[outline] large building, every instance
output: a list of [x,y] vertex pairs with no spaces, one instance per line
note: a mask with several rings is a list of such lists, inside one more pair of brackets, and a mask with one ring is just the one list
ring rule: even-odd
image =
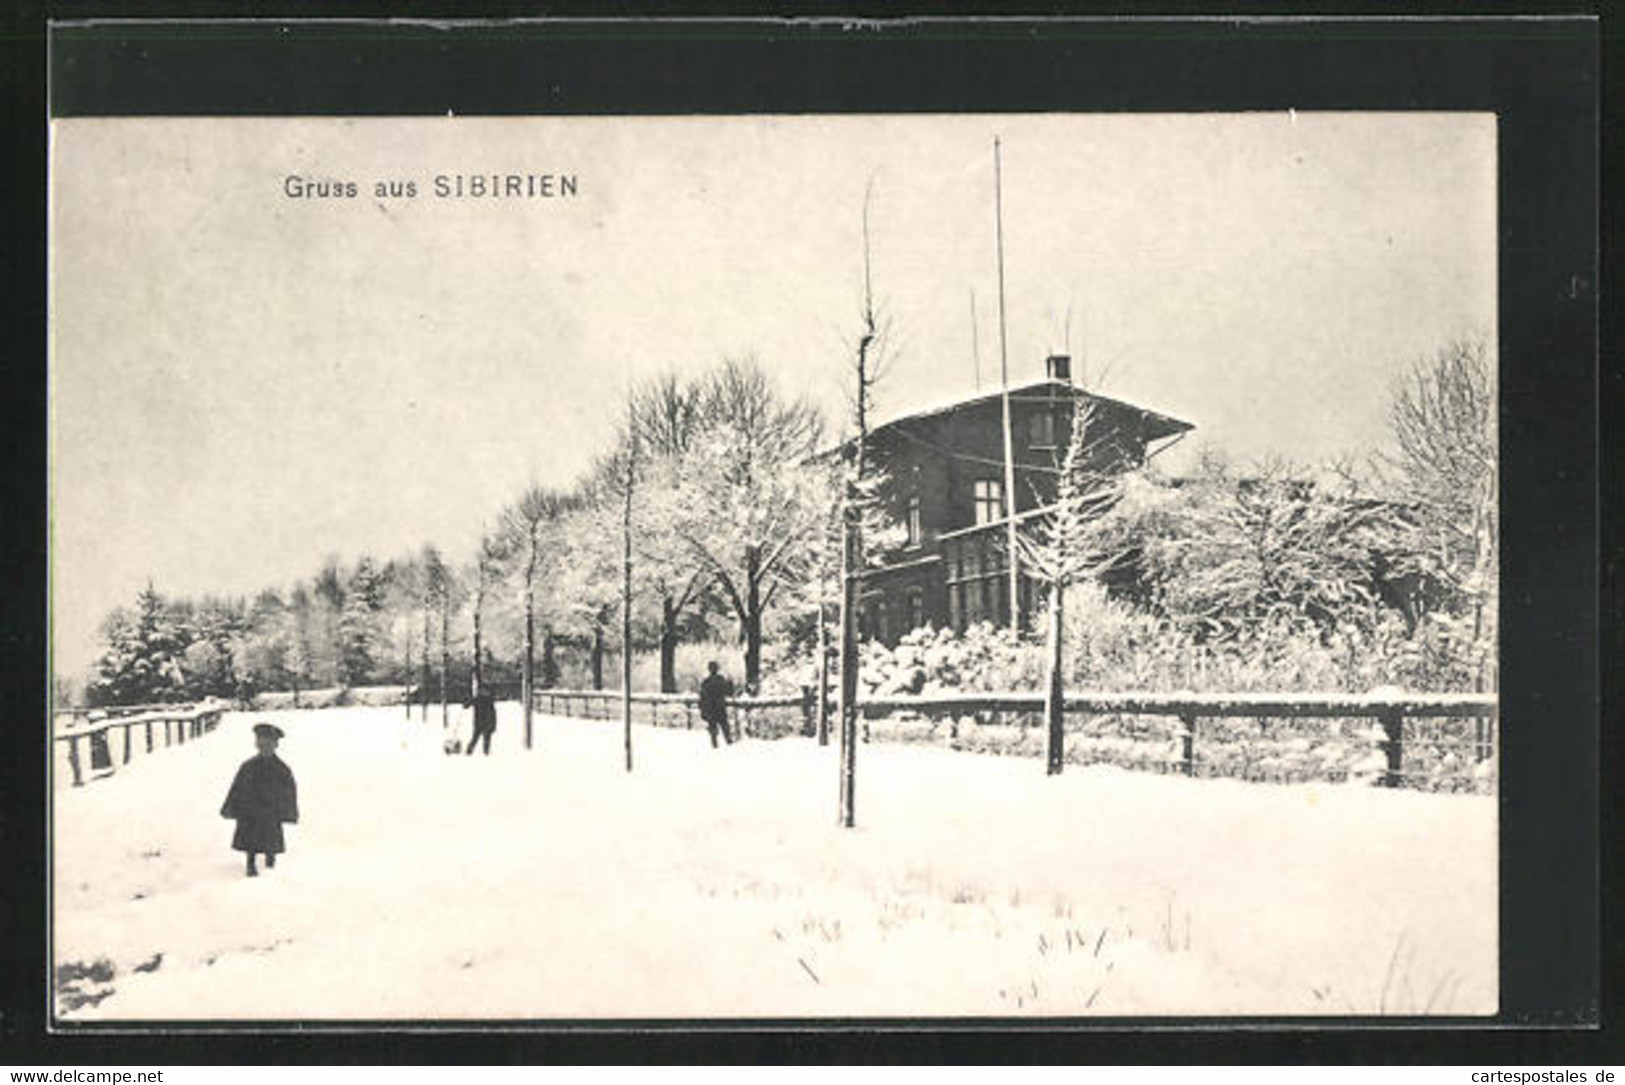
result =
[[[907,543],[865,576],[861,620],[863,634],[892,645],[905,632],[925,625],[960,630],[980,620],[1007,623],[1009,586],[1001,390],[997,390],[893,419],[871,429],[866,447],[868,460],[886,473],[885,499],[895,520],[906,527]],[[1015,512],[1018,524],[1054,502],[1059,465],[1070,439],[1074,403],[1081,399],[1092,405],[1090,446],[1093,469],[1128,470],[1193,428],[1189,423],[1080,389],[1072,383],[1068,356],[1049,357],[1044,379],[1010,387]],[[1028,577],[1018,575],[1020,620],[1026,627],[1043,598]]]

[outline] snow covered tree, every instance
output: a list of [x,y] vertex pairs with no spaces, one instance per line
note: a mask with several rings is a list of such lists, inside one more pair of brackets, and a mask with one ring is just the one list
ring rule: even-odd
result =
[[437,617],[441,619],[442,642],[440,688],[445,724],[446,662],[449,650],[445,644],[444,632],[446,621],[444,614],[451,590],[450,573],[438,548],[431,544],[425,544],[419,556],[422,623],[421,654],[421,719],[427,720],[430,687],[433,680],[431,648]]
[[[857,434],[843,448],[846,471],[841,500],[840,612],[840,779],[838,821],[844,827],[855,826],[855,772],[859,670],[858,616],[864,572],[867,566],[865,520],[878,492],[870,473],[868,434],[874,394],[884,374],[890,323],[876,299],[873,283],[870,214],[875,182],[872,174],[866,184],[862,208],[862,285],[859,332],[850,350],[851,363],[848,399]],[[824,613],[821,605],[818,616],[822,625]]]
[[246,632],[236,646],[233,667],[241,677],[245,695],[252,696],[260,690],[286,688],[289,682],[287,662],[289,645],[286,635],[286,605],[280,593],[273,589],[266,589],[256,596],[248,611]]
[[660,691],[676,692],[676,651],[689,610],[705,602],[715,576],[697,559],[672,527],[682,519],[679,466],[704,428],[705,387],[702,381],[685,381],[667,372],[634,389],[631,414],[632,428],[641,453],[639,473],[644,487],[638,502],[639,527],[634,543],[642,580],[659,604]]
[[284,635],[287,643],[286,665],[295,707],[300,704],[301,690],[309,685],[314,665],[311,633],[313,604],[310,590],[301,582],[290,593],[285,619]]
[[379,621],[384,608],[385,584],[382,574],[371,557],[363,554],[358,559],[349,579],[343,599],[338,627],[338,673],[341,684],[346,687],[363,684],[369,680],[379,662],[377,656],[383,639]]
[[616,477],[621,508],[622,569],[621,584],[621,635],[622,671],[621,680],[625,769],[629,773],[633,770],[632,717],[632,624],[633,596],[633,507],[637,492],[640,464],[637,431],[632,422],[631,401],[628,397],[627,430],[621,450],[622,463]]
[[328,555],[312,582],[313,612],[315,619],[312,629],[314,680],[324,685],[342,685],[340,643],[340,624],[344,608],[346,580],[337,555]]
[[549,626],[587,639],[590,679],[593,690],[604,689],[604,663],[610,635],[621,601],[621,530],[616,478],[623,468],[620,458],[612,454],[599,457],[574,494],[571,509],[559,522],[559,547],[570,557],[550,579],[545,605],[550,617]]
[[532,483],[503,514],[502,527],[506,549],[517,568],[524,613],[521,695],[525,725],[525,745],[528,750],[533,744],[537,598],[538,581],[550,559],[558,556],[548,553],[549,535],[555,532],[562,516],[570,509],[572,502],[567,495]]
[[1069,441],[1060,466],[1055,503],[1017,538],[1023,567],[1029,576],[1047,586],[1046,718],[1048,725],[1047,774],[1059,775],[1064,767],[1064,660],[1065,596],[1072,584],[1095,579],[1124,560],[1126,554],[1111,537],[1107,517],[1122,496],[1123,476],[1105,452],[1093,422],[1093,408],[1081,399],[1074,399]]
[[782,399],[756,362],[729,360],[713,373],[705,386],[702,429],[676,467],[671,532],[715,583],[736,615],[744,648],[744,686],[753,693],[760,684],[764,618],[782,589],[807,573],[807,543],[819,526],[821,510],[807,463],[823,430],[819,414],[808,401]]
[[460,607],[465,593],[463,584],[455,568],[442,564],[439,571],[439,583],[435,601],[439,624],[440,664],[439,693],[443,728],[448,728],[450,723],[449,714],[452,628],[453,617]]
[[207,697],[230,697],[242,702],[245,698],[244,677],[237,667],[246,657],[239,644],[248,631],[244,604],[240,601],[206,597],[194,605],[178,604],[176,608],[186,614],[187,646],[181,656],[181,666],[185,674],[188,696],[195,699]]
[[118,609],[111,613],[102,628],[105,649],[96,666],[96,677],[87,689],[87,698],[92,705],[133,704],[178,700],[185,696],[185,676],[180,663],[189,641],[188,632],[150,582],[138,595],[132,610]]
[[1221,641],[1269,622],[1331,630],[1341,621],[1369,622],[1372,612],[1371,572],[1376,532],[1388,513],[1382,506],[1352,499],[1280,460],[1267,460],[1246,476],[1238,476],[1220,458],[1208,456],[1167,517],[1164,534],[1147,540],[1146,557],[1162,609],[1178,625],[1210,641]]
[[1445,613],[1460,626],[1449,639],[1460,645],[1463,663],[1474,671],[1477,688],[1493,688],[1498,622],[1498,462],[1496,412],[1497,398],[1494,366],[1482,341],[1460,341],[1447,346],[1430,359],[1416,363],[1394,388],[1390,403],[1390,423],[1395,449],[1384,461],[1410,514],[1399,524],[1398,567],[1425,585],[1443,587]]
[[476,695],[485,691],[485,624],[488,602],[502,579],[507,555],[506,542],[502,535],[482,534],[471,579],[473,585],[472,608],[472,692]]

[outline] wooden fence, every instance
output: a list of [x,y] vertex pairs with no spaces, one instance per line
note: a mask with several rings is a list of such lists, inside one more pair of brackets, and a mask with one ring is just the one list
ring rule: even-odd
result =
[[[122,765],[131,763],[138,749],[145,755],[173,745],[180,745],[216,730],[224,709],[216,704],[194,705],[129,706],[108,709],[104,718],[97,719],[79,712],[59,713],[56,719],[52,745],[64,748],[74,787],[82,786],[88,779],[100,778],[95,774],[111,775]],[[116,741],[114,732],[122,732],[122,744]],[[162,747],[157,744],[161,733]]]
[[[1063,698],[1069,738],[1083,731],[1078,718],[1121,717],[1159,717],[1176,722],[1177,753],[1169,759],[1145,758],[1139,763],[1188,775],[1228,775],[1211,769],[1218,759],[1204,760],[1204,739],[1214,746],[1234,739],[1203,729],[1217,720],[1256,723],[1261,733],[1271,722],[1284,721],[1289,731],[1276,740],[1303,739],[1302,720],[1371,721],[1374,726],[1365,732],[1340,733],[1353,743],[1367,742],[1384,756],[1380,782],[1389,787],[1419,785],[1438,776],[1408,771],[1407,751],[1424,748],[1431,757],[1443,751],[1458,753],[1460,762],[1473,767],[1447,775],[1467,783],[1481,765],[1493,776],[1499,701],[1491,694],[1442,694],[1240,693],[1234,694],[1077,692]],[[1020,729],[1043,735],[1044,695],[999,693],[924,697],[900,696],[867,698],[858,708],[866,720],[898,716],[999,725],[1012,715]],[[1473,722],[1471,732],[1442,732],[1425,724],[1440,720]]]
[[[735,697],[727,700],[731,729],[737,734],[759,738],[780,738],[792,733],[812,735],[815,722],[815,697],[810,689],[799,695],[774,697]],[[537,710],[550,714],[592,719],[619,719],[623,697],[618,690],[586,690],[540,689],[534,693]],[[690,693],[635,693],[631,695],[634,722],[658,726],[692,728],[703,723],[699,716],[697,695]]]
[[[1229,771],[1216,750],[1237,740],[1210,728],[1217,721],[1242,721],[1264,732],[1273,724],[1285,725],[1287,733],[1272,736],[1277,743],[1328,737],[1328,730],[1306,731],[1303,721],[1328,721],[1346,744],[1357,748],[1364,744],[1383,756],[1379,783],[1390,787],[1450,784],[1468,787],[1495,780],[1498,700],[1490,694],[1194,693],[1080,692],[1064,697],[1068,738],[1083,739],[1089,719],[1154,716],[1175,722],[1173,756],[1136,758],[1135,765],[1190,775],[1236,775],[1271,779],[1267,774]],[[924,721],[933,730],[947,722],[944,741],[973,749],[968,740],[976,731],[1012,728],[1020,735],[1043,739],[1045,699],[1042,694],[1007,692],[924,696],[871,696],[858,703],[859,714],[867,721]],[[816,693],[809,687],[799,696],[768,698],[737,697],[727,702],[742,732],[757,738],[814,734]],[[618,691],[550,690],[536,691],[537,708],[553,714],[605,719],[619,718],[622,697]],[[692,694],[633,693],[634,722],[693,728],[698,720],[698,697]],[[887,729],[865,727],[865,738],[888,739]],[[1438,770],[1440,756],[1455,755],[1444,773]],[[1349,722],[1370,721],[1367,729],[1348,729]],[[1441,729],[1439,720],[1472,726]],[[1420,772],[1422,757],[1407,758],[1408,752],[1433,760]]]

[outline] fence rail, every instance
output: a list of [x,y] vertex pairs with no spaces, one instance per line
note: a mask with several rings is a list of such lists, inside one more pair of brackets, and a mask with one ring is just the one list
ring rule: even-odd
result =
[[[121,764],[130,764],[137,750],[136,733],[139,728],[143,741],[143,755],[157,751],[158,727],[162,729],[162,746],[180,745],[216,730],[224,710],[218,703],[194,706],[138,706],[109,710],[107,717],[84,726],[69,725],[55,729],[53,747],[60,743],[64,747],[74,787],[81,786],[100,771],[105,775],[112,775]],[[115,759],[114,731],[122,731],[121,758]],[[78,719],[78,713],[61,713],[58,718],[64,715]],[[82,748],[88,751],[88,759],[80,754]]]
[[[1205,693],[1103,692],[1078,691],[1064,697],[1068,736],[1087,741],[1087,720],[1103,717],[1156,717],[1175,722],[1171,757],[1156,757],[1156,738],[1144,737],[1122,740],[1148,749],[1151,755],[1132,759],[1136,767],[1154,767],[1187,775],[1236,775],[1271,779],[1248,757],[1204,757],[1204,751],[1248,745],[1302,746],[1312,739],[1341,742],[1346,750],[1366,749],[1381,755],[1380,782],[1386,786],[1432,786],[1440,782],[1469,787],[1494,779],[1498,699],[1490,694]],[[1026,735],[1042,737],[1045,699],[1041,693],[993,692],[972,694],[869,696],[857,705],[865,721],[927,721],[932,730],[947,720],[946,741],[968,747],[977,730],[996,733],[1013,723],[1018,737],[1009,747],[1013,752],[1038,752],[1021,744]],[[727,702],[743,733],[758,738],[813,733],[817,693],[810,687],[796,697],[736,697]],[[623,695],[617,690],[537,690],[536,707],[550,713],[602,719],[616,718]],[[693,694],[632,693],[635,721],[666,726],[696,726],[698,698]],[[1347,721],[1371,720],[1367,730],[1306,732],[1296,724],[1316,718],[1342,725]],[[1240,737],[1210,728],[1217,721],[1252,721],[1259,732]],[[1471,729],[1426,728],[1426,721],[1471,722]],[[1265,721],[1287,721],[1287,733],[1269,735]],[[891,736],[879,729],[872,735],[885,742]],[[1346,769],[1322,770],[1318,773],[1333,776]],[[794,709],[788,726],[783,716]]]
[[[1222,736],[1203,733],[1203,721],[1257,721],[1321,719],[1336,721],[1367,719],[1375,722],[1375,733],[1342,735],[1346,741],[1367,742],[1384,756],[1380,782],[1391,788],[1441,777],[1407,770],[1407,749],[1423,748],[1431,758],[1455,756],[1464,768],[1445,771],[1442,777],[1471,785],[1483,766],[1493,778],[1499,700],[1485,694],[1210,693],[1076,692],[1063,697],[1069,734],[1079,730],[1074,717],[1160,717],[1178,721],[1176,756],[1145,763],[1193,776],[1203,768],[1202,739],[1218,742]],[[972,718],[979,724],[988,716],[996,727],[1007,713],[1015,715],[1022,730],[1037,730],[1046,705],[1042,694],[996,693],[960,695],[871,697],[858,704],[859,712],[868,720],[902,715],[935,720]],[[1419,725],[1426,720],[1474,721],[1471,734],[1428,732]],[[1295,732],[1276,739],[1304,742],[1304,734]]]
[[[734,697],[725,701],[732,719],[737,721],[736,731],[750,737],[769,738],[782,737],[798,729],[804,734],[811,735],[815,704],[814,693],[809,690],[800,695],[769,697]],[[624,696],[617,690],[586,690],[540,689],[535,691],[536,709],[552,714],[592,719],[616,719]],[[634,721],[659,726],[693,728],[698,720],[698,694],[634,692],[630,697],[634,708]],[[790,709],[795,713],[787,724],[785,716]]]

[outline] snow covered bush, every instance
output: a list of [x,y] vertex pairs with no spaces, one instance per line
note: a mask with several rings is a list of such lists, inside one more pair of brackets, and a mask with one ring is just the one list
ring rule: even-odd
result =
[[[1395,614],[1381,615],[1367,625],[1342,625],[1329,631],[1280,615],[1235,630],[1224,639],[1201,641],[1093,585],[1076,586],[1068,608],[1069,688],[1075,691],[1246,692],[1367,692],[1380,687],[1437,688],[1444,671]],[[1199,718],[1193,763],[1196,774],[1284,782],[1319,780],[1377,783],[1385,777],[1384,733],[1367,718],[1331,719]],[[863,698],[981,693],[1035,693],[1043,687],[1040,646],[984,622],[959,635],[939,630],[915,630],[890,649],[872,640],[862,645],[860,687]],[[969,712],[958,715],[901,712],[865,721],[865,734],[873,741],[932,744],[974,752],[1040,757],[1045,747],[1038,713]],[[1182,771],[1183,724],[1175,717],[1068,714],[1067,760],[1074,764],[1107,763],[1138,769]],[[1493,787],[1493,770],[1473,760],[1486,752],[1468,748],[1479,725],[1470,719],[1408,722],[1406,741],[1407,785],[1428,789],[1483,790]],[[816,684],[815,659],[805,653],[785,659],[768,677],[767,690],[789,695]]]

